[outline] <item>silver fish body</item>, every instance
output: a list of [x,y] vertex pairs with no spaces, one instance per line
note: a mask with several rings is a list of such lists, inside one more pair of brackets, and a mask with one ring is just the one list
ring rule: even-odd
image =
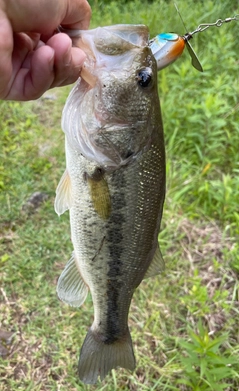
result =
[[94,322],[89,330],[82,347],[79,362],[79,376],[84,383],[95,383],[99,375],[103,379],[110,370],[119,366],[133,370],[135,366],[135,362],[131,339],[128,327],[128,313],[133,293],[143,278],[159,273],[164,268],[158,245],[158,236],[162,214],[165,190],[165,158],[163,132],[157,89],[157,65],[148,46],[148,32],[146,26],[130,26],[118,25],[82,33],[80,46],[87,50],[88,60],[87,66],[96,79],[94,88],[81,79],[70,94],[63,113],[63,129],[66,134],[66,171],[58,185],[55,206],[56,211],[59,215],[69,208],[70,212],[71,232],[74,252],[58,281],[57,291],[60,299],[73,306],[79,306],[84,302],[89,289],[92,296],[94,308]]

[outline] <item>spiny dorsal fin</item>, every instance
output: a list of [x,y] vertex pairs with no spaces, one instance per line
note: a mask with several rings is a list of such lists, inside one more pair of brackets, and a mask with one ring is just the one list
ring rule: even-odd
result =
[[67,263],[58,281],[57,286],[57,292],[59,299],[70,305],[74,307],[80,307],[86,299],[88,292],[88,288],[82,278],[78,269],[77,268],[75,260],[74,253],[73,253],[71,258]]
[[56,213],[59,215],[63,214],[65,211],[71,208],[72,201],[71,192],[71,181],[69,175],[68,170],[66,169],[57,187],[56,192],[55,205],[54,203]]
[[160,250],[159,246],[157,246],[153,259],[150,264],[148,269],[144,277],[144,279],[147,278],[157,275],[164,271],[165,267],[165,264]]

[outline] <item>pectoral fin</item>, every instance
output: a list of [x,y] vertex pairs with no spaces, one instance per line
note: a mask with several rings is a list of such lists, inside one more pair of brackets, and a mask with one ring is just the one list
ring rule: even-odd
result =
[[165,267],[165,265],[160,249],[158,245],[157,248],[155,252],[154,257],[144,277],[144,279],[147,278],[157,275],[164,271]]
[[71,190],[71,182],[67,169],[66,169],[57,187],[56,192],[55,205],[54,203],[56,213],[59,215],[63,214],[66,210],[70,209],[72,203]]
[[80,307],[86,299],[88,292],[88,288],[82,278],[78,269],[77,268],[75,260],[74,253],[73,253],[71,258],[67,263],[64,270],[59,278],[57,285],[57,292],[59,299],[70,305],[74,307]]

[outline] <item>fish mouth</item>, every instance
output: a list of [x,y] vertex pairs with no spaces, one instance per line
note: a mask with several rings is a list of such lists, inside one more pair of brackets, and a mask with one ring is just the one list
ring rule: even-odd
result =
[[136,48],[142,48],[149,45],[149,31],[147,26],[143,25],[125,25],[121,24],[117,25],[103,27],[99,27],[93,30],[79,31],[79,35],[75,44],[86,53],[87,57],[80,74],[81,78],[87,82],[91,88],[94,88],[98,79],[97,76],[97,69],[99,65],[97,59],[100,58],[100,62],[104,63],[104,56],[108,57],[107,61],[110,60],[108,56],[113,57],[121,56],[130,50]]

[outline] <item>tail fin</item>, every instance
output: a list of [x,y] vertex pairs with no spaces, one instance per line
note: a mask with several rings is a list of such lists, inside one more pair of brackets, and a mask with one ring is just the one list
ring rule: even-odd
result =
[[104,343],[90,328],[81,349],[79,363],[78,371],[80,379],[87,384],[95,384],[99,375],[102,381],[109,371],[119,366],[131,370],[135,370],[135,360],[131,337],[128,329],[124,337],[111,344]]

